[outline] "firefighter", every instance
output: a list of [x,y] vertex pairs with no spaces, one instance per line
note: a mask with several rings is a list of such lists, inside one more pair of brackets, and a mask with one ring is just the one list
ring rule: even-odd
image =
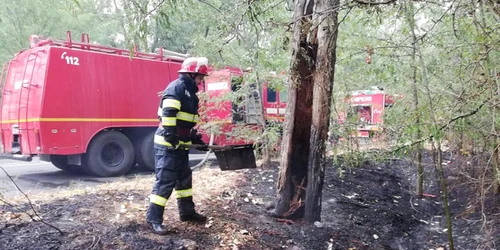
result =
[[200,150],[208,151],[206,144],[201,140],[201,136],[194,128],[198,120],[198,110],[199,100],[197,96],[198,86],[208,74],[208,59],[194,57],[185,59],[179,72],[179,78],[168,85],[162,94],[158,111],[158,116],[161,122],[154,136],[155,168],[156,179],[150,197],[150,204],[146,216],[146,220],[153,233],[160,234],[166,234],[167,230],[163,224],[163,218],[164,208],[174,189],[181,221],[205,222],[206,217],[196,212],[192,194],[192,172],[189,166],[189,150],[182,147],[181,144],[201,144],[206,146]]

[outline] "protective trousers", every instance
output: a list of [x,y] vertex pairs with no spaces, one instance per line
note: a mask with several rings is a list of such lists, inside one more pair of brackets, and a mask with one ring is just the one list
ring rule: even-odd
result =
[[175,187],[178,208],[180,216],[189,215],[195,213],[194,203],[192,199],[192,172],[189,166],[189,150],[180,149],[172,150],[155,145],[155,172],[156,178],[150,198],[150,205],[147,212],[146,219],[148,223],[162,224],[163,220],[164,208]]

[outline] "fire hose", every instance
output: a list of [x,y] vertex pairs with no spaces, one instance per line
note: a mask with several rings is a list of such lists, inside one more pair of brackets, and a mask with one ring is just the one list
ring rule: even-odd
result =
[[[204,157],[201,162],[190,168],[193,170],[198,168],[204,164],[208,159],[209,155],[212,153],[212,149],[208,149],[210,150],[206,152]],[[209,144],[207,145],[211,146],[213,145],[214,137],[214,133],[212,132],[210,133],[210,137]]]

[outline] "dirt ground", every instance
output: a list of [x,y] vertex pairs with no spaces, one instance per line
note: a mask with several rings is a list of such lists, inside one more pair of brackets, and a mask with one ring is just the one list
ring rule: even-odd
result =
[[[275,199],[278,174],[278,163],[267,169],[257,169],[221,172],[215,163],[194,171],[194,196],[198,211],[210,217],[206,224],[196,224],[179,222],[175,200],[168,201],[164,219],[171,231],[167,236],[160,236],[149,233],[144,223],[147,200],[153,180],[152,176],[141,176],[89,189],[62,190],[31,198],[38,215],[46,222],[62,230],[64,234],[60,235],[56,230],[38,221],[34,221],[19,210],[32,212],[24,199],[14,200],[15,208],[2,204],[0,208],[0,249],[328,249],[436,249],[447,246],[447,235],[439,185],[435,178],[430,156],[426,154],[426,192],[428,197],[420,199],[413,196],[415,177],[414,168],[407,161],[400,159],[365,162],[354,168],[348,167],[341,161],[331,162],[326,172],[323,200],[322,221],[311,225],[298,221],[279,220],[266,215],[270,202]],[[500,249],[500,197],[483,196],[484,206],[480,207],[476,193],[477,176],[473,174],[463,174],[464,168],[476,173],[480,162],[467,163],[451,157],[445,169],[450,183],[450,199],[452,208],[455,249]]]

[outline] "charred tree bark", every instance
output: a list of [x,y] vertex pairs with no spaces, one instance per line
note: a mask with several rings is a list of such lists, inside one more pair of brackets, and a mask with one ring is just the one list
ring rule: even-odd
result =
[[311,39],[317,40],[318,48],[316,60],[316,70],[313,76],[314,80],[312,114],[312,125],[311,127],[308,176],[305,205],[305,220],[311,223],[315,221],[319,221],[321,217],[321,211],[322,193],[324,181],[324,174],[327,162],[326,159],[326,143],[330,121],[332,90],[334,82],[334,78],[336,55],[336,45],[338,30],[338,12],[339,0],[319,0],[315,1],[314,20],[314,27],[317,27],[312,34],[317,36]]
[[307,0],[297,0],[294,5],[292,47],[292,52],[290,76],[288,87],[289,97],[286,110],[284,128],[281,151],[281,163],[278,186],[278,197],[276,207],[272,212],[273,216],[288,218],[299,218],[304,216],[304,210],[305,189],[307,182],[307,168],[309,156],[312,110],[313,78],[310,72],[313,72],[316,58],[317,44],[309,39],[308,35],[311,27],[311,15],[313,11],[313,1]]
[[290,79],[288,87],[289,99],[287,107],[281,151],[281,167],[278,185],[278,200],[275,208],[272,213],[275,217],[296,218],[304,217],[309,222],[320,221],[322,193],[326,163],[325,155],[330,113],[331,99],[333,85],[337,34],[339,0],[297,0],[295,4],[292,44],[292,53]]

